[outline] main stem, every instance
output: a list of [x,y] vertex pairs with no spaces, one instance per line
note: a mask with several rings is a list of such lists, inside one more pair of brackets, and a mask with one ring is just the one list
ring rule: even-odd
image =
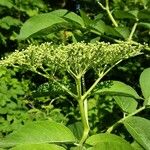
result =
[[88,117],[87,102],[87,100],[82,98],[82,86],[81,77],[77,77],[76,80],[77,92],[78,98],[77,98],[79,106],[80,113],[81,115],[81,119],[83,126],[83,132],[82,137],[79,143],[79,148],[83,149],[82,148],[82,146],[86,139],[87,139],[90,128],[89,129]]

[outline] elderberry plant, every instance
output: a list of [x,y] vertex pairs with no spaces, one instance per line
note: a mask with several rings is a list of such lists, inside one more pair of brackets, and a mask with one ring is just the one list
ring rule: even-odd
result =
[[[82,138],[78,142],[74,138],[66,137],[71,139],[69,140],[59,139],[60,137],[59,135],[57,140],[53,138],[55,138],[55,134],[49,135],[50,137],[49,141],[45,141],[51,143],[60,142],[72,142],[77,145],[78,149],[83,149],[83,146],[89,134],[90,129],[88,119],[88,113],[87,98],[92,94],[93,90],[104,76],[116,65],[123,60],[137,55],[141,54],[141,50],[146,46],[139,44],[134,45],[133,43],[129,42],[120,42],[116,44],[104,43],[106,42],[86,43],[82,42],[80,43],[75,43],[66,45],[62,44],[58,45],[55,45],[51,43],[44,43],[40,45],[31,45],[24,50],[20,51],[16,51],[7,57],[0,61],[0,65],[5,66],[11,66],[24,68],[32,71],[46,78],[50,81],[55,82],[63,91],[68,93],[71,96],[78,102],[83,128]],[[62,69],[71,75],[75,82],[76,90],[75,92],[71,89],[59,82],[60,81],[57,77],[57,72]],[[97,78],[90,88],[86,89],[84,75],[89,69],[93,69],[97,75]],[[61,132],[61,130],[57,131],[51,122],[49,126],[46,130],[48,131],[50,127],[56,133]],[[15,142],[16,143],[10,142],[5,142],[10,146],[15,146],[19,143]],[[57,125],[58,129],[60,129],[60,125]],[[44,142],[37,142],[38,144]],[[69,130],[65,128],[65,131]],[[50,132],[46,134],[51,134]],[[128,143],[127,145],[126,149],[128,147]],[[44,125],[46,126],[46,122]],[[70,132],[70,136],[72,136]],[[62,137],[64,136],[61,134]],[[34,127],[37,128],[37,126]]]

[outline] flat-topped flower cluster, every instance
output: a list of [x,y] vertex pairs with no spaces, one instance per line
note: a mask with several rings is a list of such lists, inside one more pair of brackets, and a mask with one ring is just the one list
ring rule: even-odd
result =
[[140,52],[144,47],[144,46],[140,44],[138,45],[134,45],[128,42],[121,42],[116,44],[112,44],[103,42],[87,43],[82,42],[78,43],[74,43],[66,45],[62,44],[58,45],[55,45],[47,42],[40,45],[32,45],[28,46],[25,50],[19,51],[18,50],[8,56],[2,60],[0,61],[0,65],[9,66],[18,66],[25,67],[31,70],[41,69],[44,70],[49,70],[49,72],[53,73],[56,71],[60,69],[64,69],[70,73],[75,76],[82,75],[84,75],[87,70],[91,68],[95,69],[99,74],[102,70],[108,66],[110,67],[119,61],[130,57],[133,56],[140,54]]

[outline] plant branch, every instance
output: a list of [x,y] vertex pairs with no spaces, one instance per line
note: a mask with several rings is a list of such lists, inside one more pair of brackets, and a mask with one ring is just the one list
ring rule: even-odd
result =
[[48,74],[44,74],[38,71],[34,68],[33,67],[32,71],[48,79],[48,80],[52,80],[64,90],[71,96],[76,99],[77,99],[77,95],[76,95],[70,91],[67,87],[60,83],[53,77]]
[[129,36],[128,41],[131,41],[134,33],[137,27],[138,23],[134,23],[133,27],[132,28],[131,32]]
[[77,95],[71,92],[67,87],[60,83],[55,79],[52,80],[64,90],[71,96],[76,99],[77,99]]
[[108,128],[106,132],[109,133],[111,133],[118,125],[122,123],[127,119],[130,117],[133,117],[131,116],[135,115],[145,109],[145,106],[142,107],[138,109],[134,112],[123,118],[118,121],[110,127]]
[[104,72],[103,71],[100,75],[99,73],[99,77],[88,90],[89,91],[86,91],[82,97],[83,100],[87,98],[88,96],[96,86],[103,77],[114,67],[122,61],[123,60],[121,60],[117,62]]
[[97,2],[102,9],[105,10],[106,10],[105,6],[97,0]]
[[109,0],[105,0],[106,4],[106,6],[105,6],[102,4],[97,0],[97,2],[102,9],[105,10],[106,10],[107,13],[110,19],[115,27],[118,27],[118,24],[112,15],[112,14],[109,7]]

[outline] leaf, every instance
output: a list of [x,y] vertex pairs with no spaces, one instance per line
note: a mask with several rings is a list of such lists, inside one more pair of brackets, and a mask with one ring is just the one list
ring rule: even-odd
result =
[[134,15],[127,11],[117,10],[118,11],[114,11],[114,14],[116,18],[121,19],[136,19],[136,17]]
[[125,39],[127,39],[129,37],[130,33],[128,28],[126,27],[116,27],[115,30]]
[[103,133],[101,134],[97,134],[92,136],[87,139],[86,144],[88,144],[94,147],[90,148],[90,150],[133,150],[132,146],[126,141],[122,138],[116,135],[112,134]]
[[64,9],[59,9],[55,10],[51,12],[50,11],[51,15],[55,15],[59,17],[62,17],[68,13],[68,10]]
[[136,21],[137,20],[139,11],[135,9],[136,10],[132,10],[128,12],[131,14],[135,17]]
[[65,20],[55,15],[53,15],[50,13],[46,13],[44,14],[40,14],[36,16],[34,16],[27,20],[23,25],[20,31],[20,33],[18,37],[19,40],[22,40],[30,37],[34,35],[35,34],[42,32],[45,34],[49,34],[50,32],[50,31],[54,25],[61,24],[66,22]]
[[68,22],[72,23],[73,22],[81,26],[82,27],[84,27],[84,22],[82,18],[78,15],[73,12],[69,12],[71,13],[66,14],[63,18],[67,20]]
[[81,122],[76,122],[74,123],[69,125],[68,127],[74,134],[77,139],[81,139],[83,131],[83,127]]
[[150,23],[147,23],[141,22],[137,24],[148,29],[150,29]]
[[32,92],[32,96],[35,97],[52,96],[51,95],[56,98],[57,96],[63,94],[63,91],[61,87],[60,89],[60,85],[59,87],[55,82],[48,82],[44,83],[38,87],[35,91]]
[[131,143],[132,147],[136,150],[144,150],[144,148],[135,141]]
[[105,32],[105,26],[106,26],[104,22],[102,20],[96,21],[96,20],[92,22],[91,23],[90,27],[91,31],[92,32],[99,35],[100,33],[100,35]]
[[13,6],[13,4],[11,0],[0,0],[0,5],[3,6],[10,8],[14,7]]
[[150,19],[150,11],[148,10],[142,10],[138,12],[138,17],[140,20],[149,19]]
[[21,25],[21,21],[12,17],[8,16],[5,17],[0,20],[0,27],[1,27],[8,30],[8,28],[9,30],[11,26],[16,26]]
[[19,145],[15,147],[10,149],[11,150],[66,150],[62,147],[54,144],[26,144],[22,145]]
[[1,140],[0,145],[0,147],[4,147],[13,146],[20,144],[39,144],[50,143],[67,142],[75,142],[75,138],[73,134],[68,128],[61,124],[55,122],[45,121],[38,121],[36,122],[31,122],[25,125],[21,128],[15,132],[9,135],[3,140]]
[[85,26],[90,26],[90,25],[92,21],[87,15],[84,11],[80,10],[80,14],[84,22]]
[[146,104],[150,105],[150,68],[145,69],[141,74],[140,77],[140,84],[142,92],[143,95],[146,100]]
[[106,25],[105,28],[105,33],[108,35],[116,36],[117,37],[121,37],[122,39],[122,35],[114,28],[110,26]]
[[136,100],[131,97],[119,96],[114,96],[114,98],[116,102],[124,112],[131,113],[135,111],[136,111],[136,110],[138,103]]
[[149,133],[150,129],[150,120],[140,117],[134,116],[135,117],[131,117],[125,120],[124,123],[125,126],[128,131],[133,137],[137,142],[145,148],[145,150],[150,150],[150,131]]
[[140,98],[136,91],[130,86],[125,84],[125,83],[118,81],[107,81],[100,83],[97,87],[94,92],[94,94],[99,94],[104,95],[109,94],[107,95],[122,96],[129,96],[134,98],[138,98],[136,99]]

